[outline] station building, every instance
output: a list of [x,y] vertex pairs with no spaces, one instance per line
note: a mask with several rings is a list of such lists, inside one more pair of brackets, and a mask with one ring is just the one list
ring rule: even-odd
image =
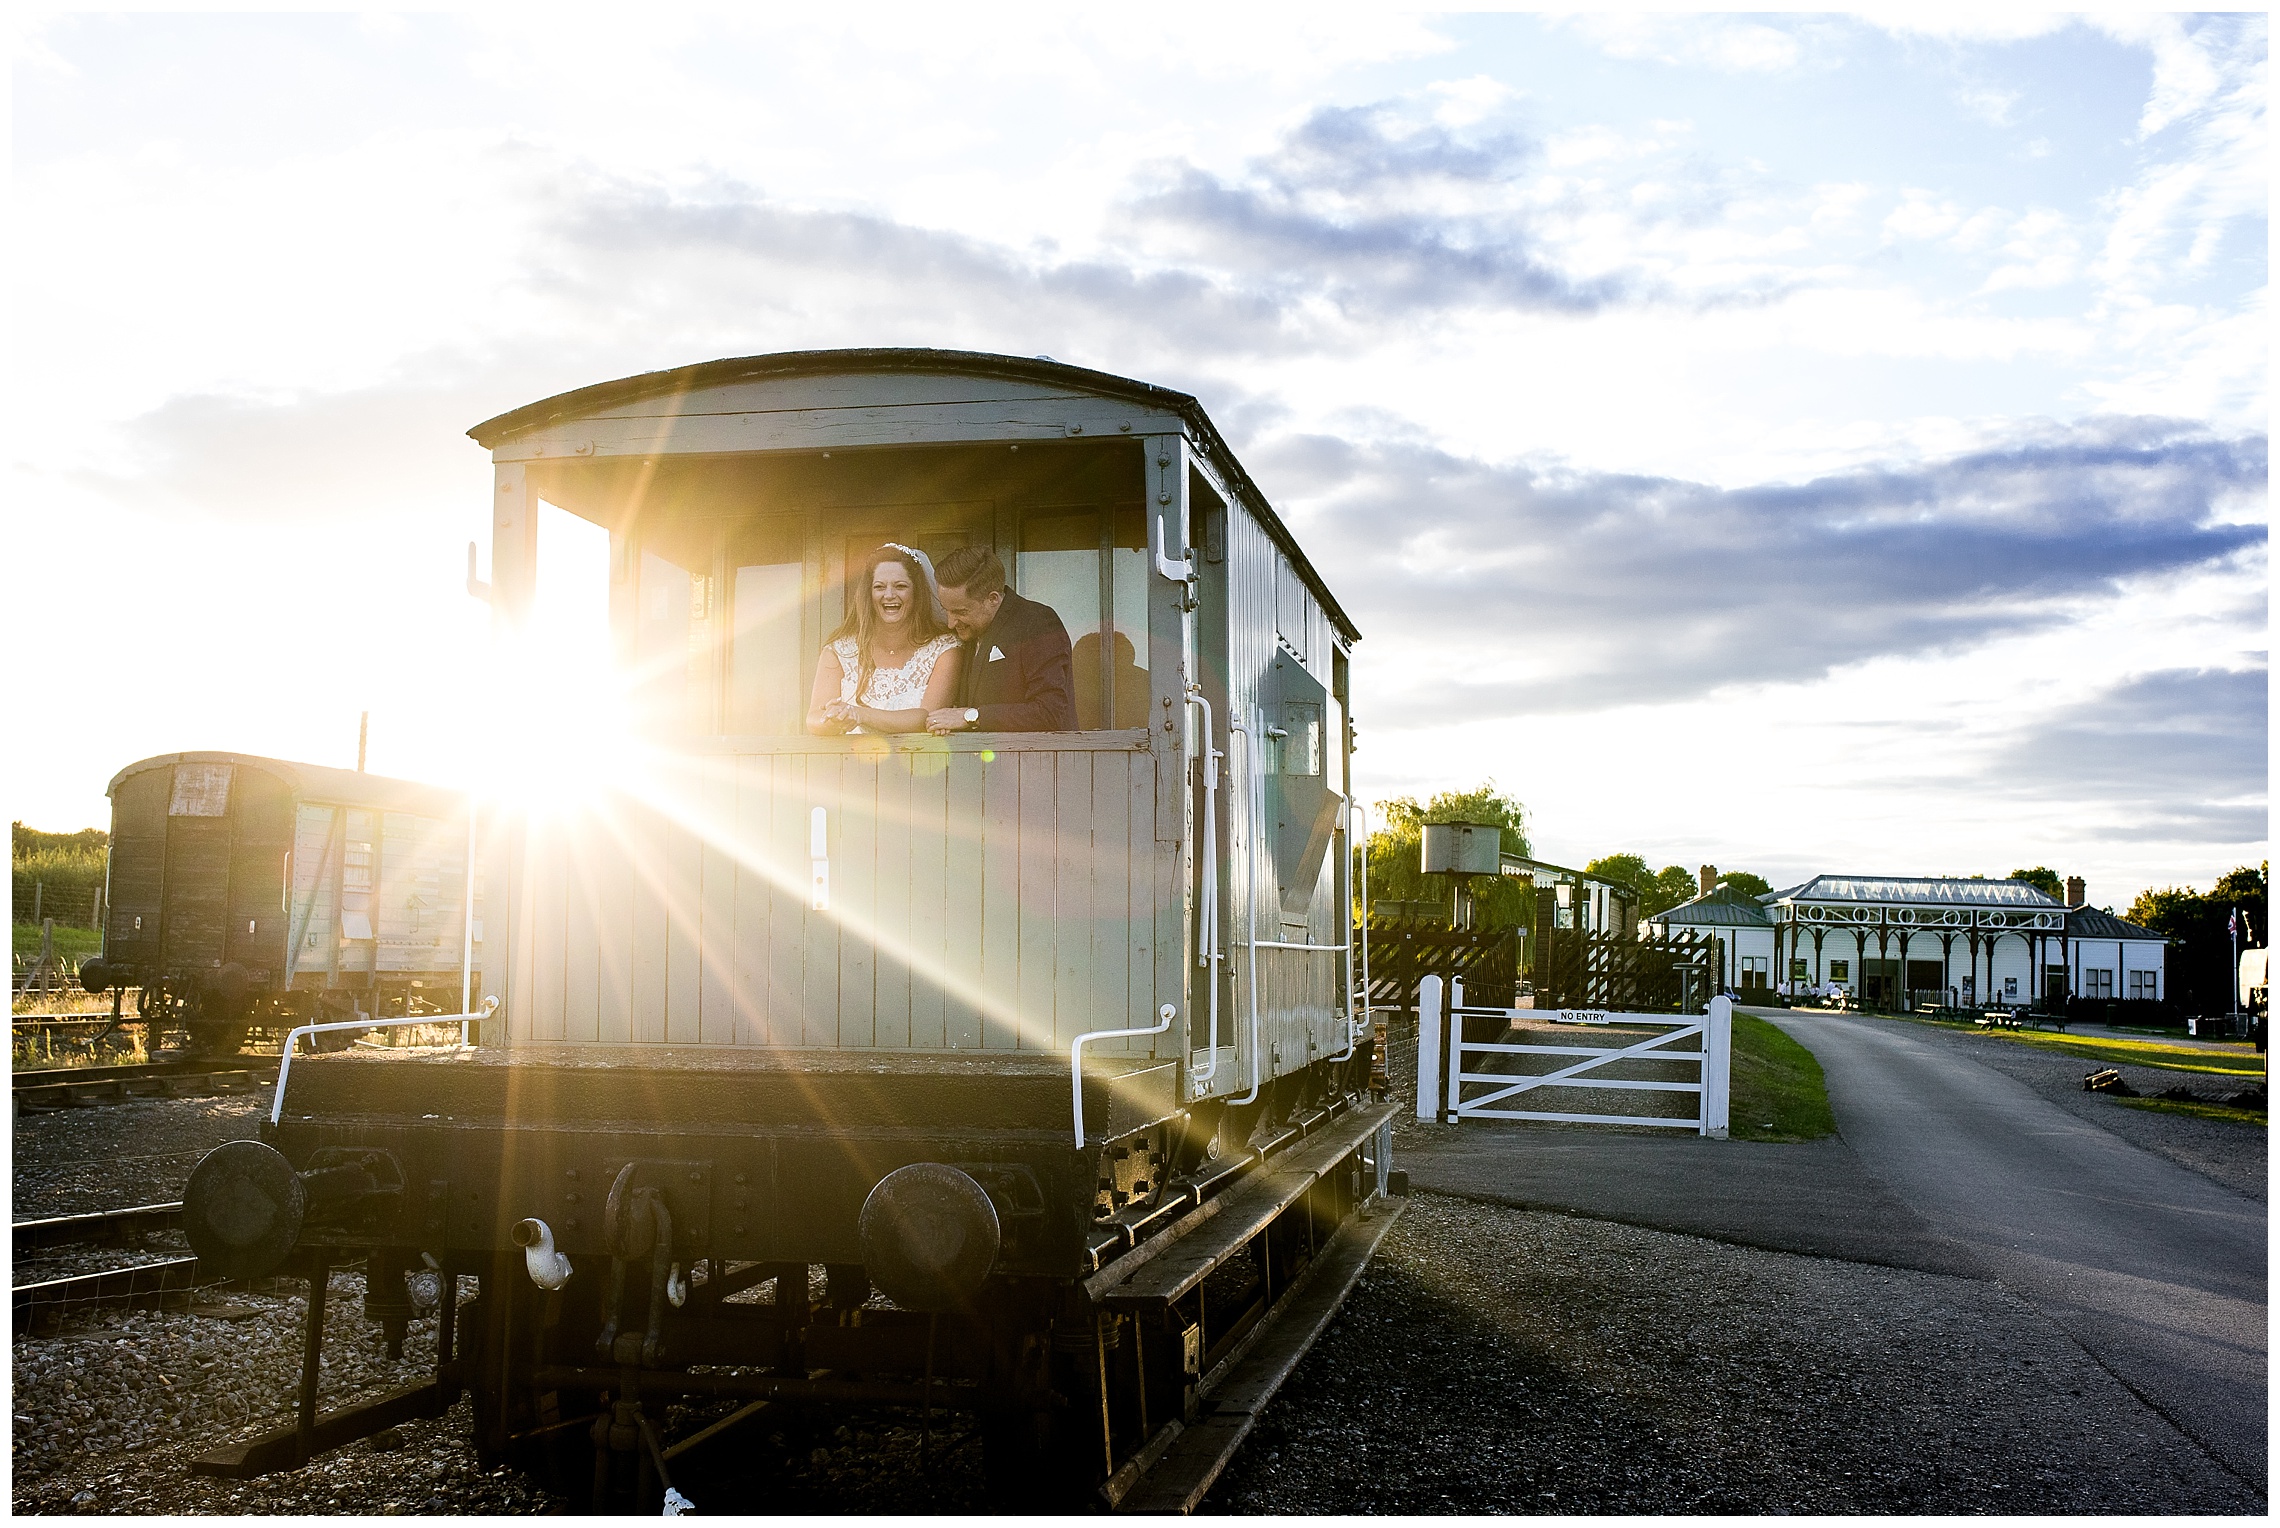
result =
[[2159,1001],[2166,996],[2164,936],[2084,905],[2084,882],[2071,878],[2064,903],[2023,882],[1963,878],[1824,875],[1756,898],[1722,885],[1640,922],[1643,936],[1658,937],[1689,930],[1725,941],[1725,984],[1737,992],[1776,991],[1793,996],[1841,990],[1863,1006],[1893,1010],[1928,1003],[1959,1007],[2016,1003],[2055,1004],[2067,999]]

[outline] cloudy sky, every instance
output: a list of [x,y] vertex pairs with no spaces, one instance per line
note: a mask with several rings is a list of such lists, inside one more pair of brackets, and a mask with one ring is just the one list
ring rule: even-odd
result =
[[53,15],[19,32],[14,71],[14,482],[5,514],[18,717],[6,777],[11,815],[59,830],[105,822],[104,781],[136,757],[203,746],[346,764],[369,708],[374,770],[459,782],[485,723],[485,613],[462,593],[464,542],[483,533],[489,466],[463,429],[523,401],[605,378],[718,356],[840,345],[926,345],[1052,356],[1197,393],[1359,622],[1360,786],[1372,798],[1494,779],[1530,807],[1539,852],[1570,862],[1617,850],[1764,872],[1974,873],[2040,862],[2087,875],[2099,903],[2263,858],[2267,831],[2266,25],[2261,16],[2008,20],[1960,32],[1818,17],[1402,16],[1312,8],[1173,12],[1142,28],[1043,8],[982,28],[959,8],[796,24],[674,13],[625,18]]

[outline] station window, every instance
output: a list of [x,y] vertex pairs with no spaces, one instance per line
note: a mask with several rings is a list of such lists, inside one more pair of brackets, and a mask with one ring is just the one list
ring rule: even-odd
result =
[[1829,979],[1838,982],[1846,982],[1850,980],[1850,962],[1843,960],[1834,960],[1829,963]]

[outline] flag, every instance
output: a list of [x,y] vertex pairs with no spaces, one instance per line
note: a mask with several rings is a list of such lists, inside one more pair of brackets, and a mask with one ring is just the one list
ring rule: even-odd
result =
[[2240,921],[2238,910],[2234,908],[2228,917],[2228,936],[2237,941],[2239,934],[2239,925]]

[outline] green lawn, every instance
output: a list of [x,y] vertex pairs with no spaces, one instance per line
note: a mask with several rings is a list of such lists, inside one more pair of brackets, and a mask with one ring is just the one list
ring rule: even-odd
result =
[[2268,1117],[2266,1111],[2236,1108],[2221,1104],[2152,1098],[2115,1099],[2123,1106],[2147,1111],[2180,1114],[2192,1117],[2265,1127]]
[[[58,925],[54,929],[54,948],[73,970],[80,960],[100,952],[103,936],[99,930]],[[13,925],[12,948],[15,955],[28,958],[36,957],[41,945],[41,927],[34,923],[17,922]]]
[[1729,1138],[1745,1140],[1789,1142],[1821,1138],[1835,1132],[1821,1067],[1811,1053],[1767,1020],[1738,1012],[1733,1017]]

